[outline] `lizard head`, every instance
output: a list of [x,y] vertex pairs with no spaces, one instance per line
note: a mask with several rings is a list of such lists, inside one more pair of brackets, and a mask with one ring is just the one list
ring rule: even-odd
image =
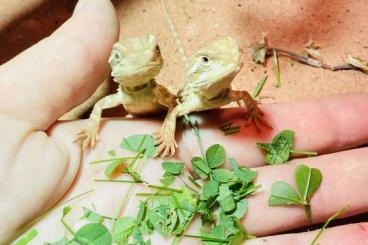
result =
[[192,87],[194,91],[199,93],[207,99],[213,99],[223,92],[225,89],[230,88],[232,80],[241,68],[242,64],[240,60],[240,51],[237,43],[232,37],[224,37],[216,40],[207,46],[201,49],[193,55],[189,62],[189,66],[186,75],[188,86]]
[[161,70],[163,63],[159,47],[154,36],[150,34],[140,37],[126,38],[114,44],[112,50],[110,57],[108,61],[112,69],[111,76],[113,77],[114,81],[124,86],[134,87],[143,85],[156,76]]

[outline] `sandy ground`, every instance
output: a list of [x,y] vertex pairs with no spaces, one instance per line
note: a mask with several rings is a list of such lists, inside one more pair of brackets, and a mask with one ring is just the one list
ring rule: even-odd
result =
[[[189,56],[196,50],[217,37],[228,35],[237,39],[242,50],[244,66],[234,82],[234,88],[252,90],[266,72],[269,78],[261,95],[266,97],[263,102],[281,102],[308,99],[339,93],[368,91],[368,75],[357,71],[333,72],[298,64],[286,58],[280,58],[280,64],[282,84],[280,88],[275,88],[275,80],[271,60],[264,66],[254,64],[251,59],[251,44],[259,40],[262,32],[268,32],[270,45],[291,50],[297,52],[301,52],[305,43],[312,39],[322,47],[321,52],[326,63],[333,64],[341,63],[345,54],[350,53],[368,59],[368,6],[365,0],[348,1],[332,0],[301,0],[297,1],[259,0],[165,0],[186,51]],[[4,62],[50,33],[69,17],[76,0],[45,1],[39,6],[40,0],[29,1],[27,6],[13,4],[17,1],[0,0],[0,41],[0,63]],[[127,0],[114,2],[118,10],[121,23],[121,37],[125,37],[151,33],[157,36],[165,61],[163,69],[158,78],[159,82],[168,86],[174,92],[183,85],[184,66],[166,19],[161,0]],[[32,9],[27,15],[22,14],[22,9]],[[16,15],[11,15],[8,11],[14,11]]]

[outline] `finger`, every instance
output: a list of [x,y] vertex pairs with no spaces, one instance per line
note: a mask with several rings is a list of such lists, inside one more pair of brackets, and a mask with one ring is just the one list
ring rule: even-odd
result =
[[92,93],[108,74],[109,68],[107,61],[112,45],[118,37],[118,23],[114,8],[109,0],[80,0],[72,17],[49,37],[43,40],[0,67],[0,110],[7,113],[32,122],[35,128],[44,130],[65,112],[84,101]]
[[[345,214],[350,215],[364,211],[368,206],[368,197],[361,196],[361,190],[367,186],[368,181],[365,177],[368,173],[368,169],[364,169],[364,164],[360,159],[367,159],[368,149],[359,149],[339,153],[326,155],[308,159],[303,159],[302,163],[319,168],[322,172],[324,179],[320,188],[312,198],[312,208],[313,220],[317,222],[324,221],[342,207],[349,204],[349,208]],[[301,160],[295,160],[289,164],[278,167],[263,167],[257,168],[258,172],[257,183],[263,185],[259,192],[249,199],[249,210],[244,220],[246,228],[252,233],[259,235],[265,235],[277,231],[283,231],[307,224],[303,208],[297,207],[268,207],[267,202],[271,185],[278,180],[282,180],[294,184],[293,175],[296,165]],[[127,199],[125,194],[129,189],[127,184],[107,183],[97,183],[92,180],[105,178],[104,173],[106,165],[92,165],[82,164],[83,170],[70,190],[69,198],[94,188],[97,196],[84,202],[80,205],[90,207],[91,203],[95,204],[99,213],[109,216],[114,216],[120,208],[119,202],[129,201],[128,208],[121,212],[121,216],[135,216],[140,198]],[[160,121],[135,119],[131,120],[109,120],[101,130],[101,144],[96,145],[96,150],[86,153],[82,159],[87,163],[94,160],[105,159],[107,150],[117,149],[123,137],[128,137],[133,131],[137,134],[149,134],[160,127]],[[164,172],[160,165],[161,161],[153,160],[140,170],[142,178],[152,184],[158,184]],[[77,132],[83,127],[83,121],[71,123],[66,123],[56,126],[52,136],[56,133],[60,137],[64,137],[63,130],[68,129]],[[77,209],[73,207],[76,223],[79,219],[82,208]],[[135,185],[141,188],[133,193],[152,191],[143,185]],[[60,232],[52,239],[48,238],[48,241],[57,240],[65,229],[60,224]],[[55,219],[52,224],[58,223],[62,209],[55,213]],[[188,234],[196,234],[200,228],[188,231]],[[124,151],[118,155],[127,156],[133,153]],[[75,229],[82,226],[71,222]],[[200,225],[200,220],[196,221],[194,225]],[[129,176],[121,176],[129,180]]]
[[[350,244],[355,245],[364,245],[368,243],[368,223],[360,223],[356,224],[352,224],[336,227],[330,228],[324,231],[320,238],[316,244],[331,245],[335,245],[339,244],[344,245]],[[314,238],[316,237],[319,230],[316,231],[281,235],[265,237],[250,240],[246,242],[246,245],[296,245],[294,244],[303,245],[310,245]]]
[[[368,124],[368,115],[366,112],[368,108],[368,94],[347,94],[345,95],[339,95],[311,101],[277,104],[268,104],[262,105],[261,109],[265,112],[265,120],[273,127],[273,131],[262,128],[262,133],[259,135],[253,127],[246,128],[241,126],[241,132],[234,134],[225,136],[223,132],[217,128],[227,123],[233,122],[233,126],[242,125],[244,112],[238,109],[231,109],[212,111],[205,114],[196,115],[192,116],[199,121],[200,132],[204,149],[215,143],[223,144],[229,155],[236,158],[243,164],[250,166],[259,166],[263,164],[264,152],[257,148],[256,142],[270,142],[273,136],[279,132],[286,129],[294,130],[296,134],[295,141],[295,149],[316,151],[320,154],[338,151],[355,147],[368,142],[368,130],[365,129]],[[183,139],[180,145],[182,155],[179,157],[189,162],[191,156],[195,156],[200,154],[195,136],[188,130],[183,133]]]
[[277,206],[269,207],[268,202],[271,186],[278,181],[283,181],[295,187],[294,172],[298,164],[302,164],[319,169],[324,177],[320,187],[311,199],[311,205],[312,219],[314,223],[322,222],[344,207],[349,207],[343,216],[349,216],[368,211],[368,195],[362,195],[362,190],[364,190],[368,184],[367,176],[368,172],[366,161],[361,159],[368,159],[368,148],[361,148],[343,152],[335,153],[312,158],[300,159],[296,159],[287,164],[274,167],[269,166],[256,168],[258,172],[257,183],[263,187],[253,196],[249,198],[249,211],[244,220],[247,228],[251,232],[257,235],[264,235],[273,234],[299,227],[309,224],[303,206]]

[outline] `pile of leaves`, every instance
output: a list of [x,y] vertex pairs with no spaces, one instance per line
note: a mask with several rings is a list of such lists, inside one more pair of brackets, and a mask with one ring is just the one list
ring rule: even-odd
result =
[[[191,162],[193,171],[200,180],[196,180],[190,175],[182,162],[174,162],[164,161],[161,165],[164,173],[160,181],[161,185],[153,185],[142,179],[137,166],[138,160],[143,160],[154,157],[156,149],[151,135],[134,135],[122,140],[121,147],[136,154],[129,157],[116,157],[115,151],[107,152],[112,158],[92,162],[92,164],[107,163],[105,170],[106,179],[98,179],[94,181],[118,182],[144,185],[152,191],[144,193],[135,193],[140,199],[135,216],[115,217],[109,217],[98,213],[92,204],[94,209],[83,207],[83,215],[79,218],[88,222],[76,231],[66,222],[66,217],[73,210],[64,204],[91,191],[79,195],[63,203],[63,212],[60,220],[69,234],[57,242],[45,243],[51,245],[127,245],[151,245],[150,234],[157,233],[164,237],[172,238],[172,244],[177,244],[183,236],[200,240],[206,245],[234,245],[241,244],[246,240],[254,238],[241,223],[248,210],[247,198],[256,192],[261,186],[253,184],[258,173],[248,168],[239,166],[235,159],[227,156],[224,147],[219,144],[212,145],[205,151],[200,144],[201,156],[192,157]],[[311,222],[311,197],[318,189],[322,182],[322,174],[318,169],[309,167],[305,165],[300,165],[296,167],[294,176],[297,189],[285,182],[279,181],[273,184],[268,202],[269,206],[302,205],[305,209],[307,218]],[[259,147],[266,151],[265,161],[270,164],[284,164],[289,160],[292,153],[311,155],[316,155],[315,152],[300,151],[293,149],[295,133],[290,130],[284,130],[275,136],[270,143],[257,143]],[[196,216],[201,218],[202,225],[197,234],[188,234],[187,229]],[[16,245],[25,245],[38,234],[37,230],[31,229]],[[324,227],[314,240],[315,244],[328,224],[326,223]],[[122,174],[129,179],[115,179],[117,173]],[[328,223],[346,209],[342,209],[327,221]],[[199,143],[200,139],[198,128],[195,132]],[[226,161],[231,168],[224,168]]]
[[[136,169],[137,159],[153,157],[155,152],[154,141],[151,135],[136,135],[123,139],[120,146],[137,154],[131,157],[117,158],[114,151],[108,152],[113,158],[93,162],[92,164],[107,163],[105,170],[106,179],[97,181],[116,181],[142,184],[153,191],[135,194],[141,198],[136,216],[116,217],[110,217],[104,216],[89,208],[83,208],[84,213],[81,218],[89,222],[75,232],[65,221],[66,216],[71,212],[71,206],[64,207],[61,222],[72,237],[71,239],[65,238],[53,243],[46,243],[52,245],[76,245],[93,244],[106,245],[110,244],[127,245],[147,245],[151,244],[149,236],[155,232],[165,237],[173,237],[173,244],[177,243],[182,236],[200,239],[205,245],[229,244],[233,245],[240,244],[245,240],[254,237],[246,231],[241,222],[247,211],[247,197],[255,192],[260,186],[255,186],[253,182],[257,174],[254,170],[239,166],[233,157],[227,160],[232,165],[232,170],[222,168],[227,159],[225,150],[223,146],[216,144],[208,148],[202,157],[193,157],[192,162],[193,170],[203,181],[199,183],[185,171],[184,163],[178,162],[162,162],[164,173],[159,185],[150,184],[143,180]],[[186,234],[186,230],[195,216],[200,216],[202,220],[202,226],[198,234]],[[131,180],[113,180],[115,171],[131,176]],[[107,219],[112,225],[112,229],[108,229],[104,224]]]

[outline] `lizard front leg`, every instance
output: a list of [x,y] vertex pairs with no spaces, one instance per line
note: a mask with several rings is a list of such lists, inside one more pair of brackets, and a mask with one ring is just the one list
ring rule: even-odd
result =
[[253,99],[251,95],[246,91],[239,91],[228,89],[226,97],[230,100],[236,102],[238,102],[243,101],[245,105],[247,111],[246,112],[246,118],[252,122],[258,131],[260,131],[262,127],[264,127],[272,129],[272,128],[263,118],[264,114],[257,105],[257,101]]
[[168,90],[168,89],[161,85],[157,84],[157,85],[153,90],[153,92],[156,98],[158,103],[168,108],[168,111],[171,111],[177,104],[175,98]]
[[103,110],[117,106],[123,103],[123,94],[119,91],[118,93],[114,94],[104,97],[97,102],[94,106],[89,118],[89,120],[87,128],[82,130],[78,133],[74,142],[78,142],[82,144],[82,151],[89,147],[93,148],[99,139],[98,133],[101,119],[101,115]]
[[183,103],[178,105],[174,108],[168,111],[168,113],[165,119],[161,129],[153,134],[157,148],[156,157],[161,157],[163,158],[167,156],[174,156],[177,146],[175,138],[176,124],[176,119],[180,116],[185,115],[193,111],[189,103]]

